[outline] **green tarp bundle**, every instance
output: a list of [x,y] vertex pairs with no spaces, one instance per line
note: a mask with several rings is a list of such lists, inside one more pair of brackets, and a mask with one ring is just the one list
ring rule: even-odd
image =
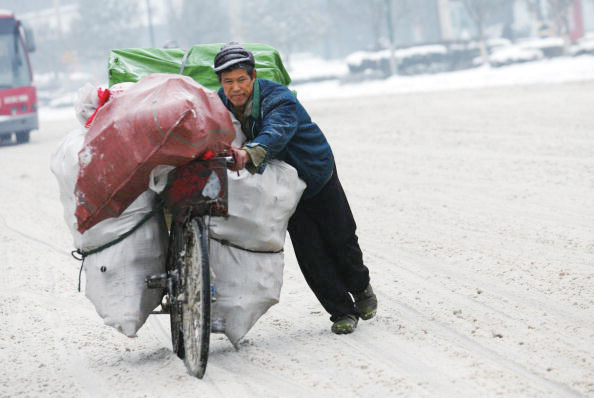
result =
[[[204,44],[194,46],[188,50],[176,49],[143,48],[123,49],[115,49],[110,52],[108,64],[109,85],[124,82],[137,82],[149,73],[170,73],[187,75],[209,89],[216,90],[220,87],[217,76],[213,70],[213,60],[223,44]],[[254,54],[258,77],[279,82],[285,85],[289,84],[291,80],[283,65],[279,54],[273,47],[263,44],[244,44],[243,46]]]

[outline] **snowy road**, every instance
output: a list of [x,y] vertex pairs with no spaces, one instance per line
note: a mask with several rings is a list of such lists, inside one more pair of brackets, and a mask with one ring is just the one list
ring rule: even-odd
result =
[[410,94],[306,102],[306,107],[328,136],[337,158],[339,172],[358,222],[360,240],[380,304],[377,318],[360,324],[354,335],[338,336],[331,334],[329,320],[304,282],[289,246],[286,251],[285,281],[280,302],[259,320],[236,351],[226,339],[214,335],[206,377],[202,381],[186,375],[184,364],[171,353],[164,319],[150,319],[133,340],[104,325],[89,301],[76,290],[79,264],[70,257],[71,238],[62,217],[57,185],[49,170],[49,157],[67,131],[76,126],[74,119],[46,121],[29,144],[0,146],[0,383],[0,398],[17,397],[335,397],[594,397],[594,82]]

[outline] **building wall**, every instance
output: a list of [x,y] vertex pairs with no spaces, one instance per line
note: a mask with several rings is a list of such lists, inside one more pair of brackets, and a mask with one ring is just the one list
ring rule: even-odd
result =
[[594,0],[582,0],[582,7],[583,13],[584,27],[586,32],[594,33]]

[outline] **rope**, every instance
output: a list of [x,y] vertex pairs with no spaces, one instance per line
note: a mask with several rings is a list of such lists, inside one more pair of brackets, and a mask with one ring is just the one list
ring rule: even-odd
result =
[[187,60],[190,54],[191,50],[188,50],[184,55],[181,61],[180,67],[179,74],[183,75],[184,70],[186,65]]
[[78,291],[81,292],[81,276],[84,264],[85,258],[93,254],[97,253],[114,245],[120,242],[132,234],[154,215],[162,209],[163,204],[159,203],[155,208],[148,213],[133,227],[128,231],[124,233],[115,239],[101,246],[94,249],[88,251],[84,251],[80,249],[77,249],[71,252],[71,254],[77,261],[82,261],[81,266],[79,272]]
[[284,251],[285,250],[281,249],[277,251],[261,251],[249,249],[236,245],[228,241],[227,240],[210,237],[210,239],[214,240],[222,244],[223,245],[239,249],[245,251],[253,253],[257,253],[272,254],[280,253]]
[[[82,256],[79,250],[79,249],[72,251],[71,254],[76,260],[81,261],[81,265],[79,270],[78,283],[78,292],[82,291],[81,290],[81,276],[84,264],[84,256]],[[76,256],[79,255],[80,255],[80,257]]]

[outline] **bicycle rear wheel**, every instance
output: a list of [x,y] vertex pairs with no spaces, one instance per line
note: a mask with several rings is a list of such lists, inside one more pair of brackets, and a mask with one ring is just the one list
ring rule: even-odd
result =
[[210,277],[208,250],[208,232],[201,218],[193,218],[183,226],[183,246],[180,256],[182,268],[181,278],[184,294],[181,303],[181,320],[183,335],[183,341],[184,361],[189,373],[201,379],[205,372],[208,358],[210,334],[210,308],[211,304]]

